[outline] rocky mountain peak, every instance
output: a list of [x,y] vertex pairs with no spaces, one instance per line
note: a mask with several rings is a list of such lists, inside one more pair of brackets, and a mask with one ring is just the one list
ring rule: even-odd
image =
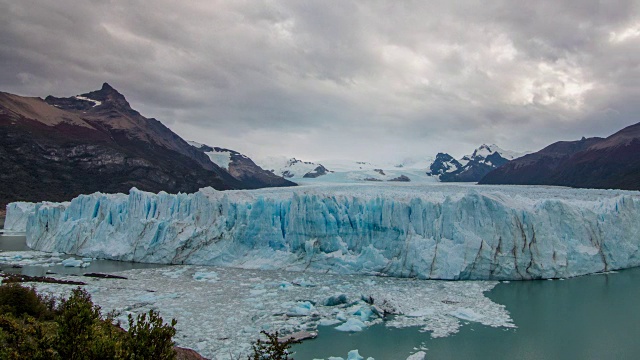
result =
[[80,95],[82,97],[102,102],[116,107],[121,109],[128,110],[132,110],[129,103],[123,95],[110,85],[104,82],[101,89]]
[[61,109],[87,111],[91,110],[112,109],[114,108],[125,112],[138,114],[131,107],[125,97],[109,84],[105,82],[100,89],[79,95],[68,97],[60,97],[48,96],[44,99],[47,103]]

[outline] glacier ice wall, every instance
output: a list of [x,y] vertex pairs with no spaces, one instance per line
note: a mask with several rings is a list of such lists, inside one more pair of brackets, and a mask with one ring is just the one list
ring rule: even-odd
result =
[[346,186],[221,192],[207,188],[193,194],[153,194],[132,189],[129,194],[96,194],[79,196],[67,204],[38,204],[27,222],[27,243],[36,250],[64,252],[77,255],[136,262],[232,266],[245,268],[323,271],[339,273],[384,274],[392,276],[438,279],[530,279],[567,277],[640,265],[640,193],[634,192],[523,187],[435,186],[386,187],[382,186]]
[[34,212],[35,207],[35,203],[23,202],[14,202],[7,205],[6,210],[6,214],[4,226],[4,230],[10,232],[26,232],[26,227],[28,218],[30,214]]

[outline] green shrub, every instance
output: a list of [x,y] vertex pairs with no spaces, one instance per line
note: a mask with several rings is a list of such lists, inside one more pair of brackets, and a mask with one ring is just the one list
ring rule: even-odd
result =
[[58,359],[57,353],[52,349],[53,339],[47,328],[47,324],[43,324],[37,321],[31,316],[26,316],[19,318],[14,317],[9,314],[0,315],[0,359],[13,360],[25,359],[42,360],[51,360]]
[[163,320],[156,311],[150,310],[148,314],[139,314],[135,323],[132,315],[128,316],[129,327],[123,349],[127,355],[126,359],[131,360],[143,360],[147,359],[168,360],[176,359],[176,353],[173,347],[174,343],[172,339],[176,332],[175,328],[176,322],[175,318],[171,321],[171,325],[167,324],[163,324]]
[[74,289],[68,299],[60,301],[57,307],[53,298],[38,295],[33,288],[25,288],[17,284],[0,284],[0,360],[28,359],[41,360],[108,360],[172,360],[176,358],[172,338],[175,334],[176,321],[172,320],[170,324],[163,324],[163,319],[154,311],[139,315],[136,320],[129,316],[129,333],[114,324],[113,315],[102,316],[100,307],[92,303],[90,295],[81,288]]
[[0,285],[0,314],[10,314],[16,317],[27,315],[37,318],[45,319],[49,319],[53,318],[55,303],[54,298],[39,295],[33,288],[27,288],[15,283]]
[[253,353],[252,355],[248,357],[248,360],[292,360],[294,359],[289,357],[289,350],[293,344],[301,342],[292,339],[288,339],[283,341],[279,340],[279,335],[277,331],[272,334],[265,331],[260,332],[267,337],[267,341],[263,341],[259,339],[252,345]]
[[92,303],[90,295],[84,289],[78,288],[72,291],[72,295],[66,300],[62,301],[58,310],[59,314],[56,319],[58,326],[56,342],[56,347],[61,357],[65,359],[74,360],[85,360],[94,359],[91,344],[97,337],[96,331],[96,326],[101,319],[100,308]]

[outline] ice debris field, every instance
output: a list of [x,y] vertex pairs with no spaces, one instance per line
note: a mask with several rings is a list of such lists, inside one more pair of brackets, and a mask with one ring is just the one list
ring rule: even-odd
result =
[[[330,326],[346,332],[361,331],[373,324],[380,323],[386,314],[385,326],[394,327],[416,326],[438,338],[455,333],[464,322],[475,321],[489,326],[510,328],[514,326],[504,306],[494,303],[482,294],[495,286],[496,282],[483,281],[471,282],[449,282],[350,275],[315,274],[280,271],[266,271],[182,265],[124,271],[116,273],[129,279],[103,279],[82,277],[86,289],[105,312],[115,310],[122,323],[126,326],[126,316],[154,309],[160,312],[165,320],[178,319],[176,340],[178,345],[194,349],[210,359],[234,359],[245,356],[250,352],[251,342],[260,337],[260,330],[278,331],[291,334],[303,331],[316,331],[319,325]],[[45,264],[47,255],[37,252],[1,252],[5,264],[28,264],[27,258]],[[32,283],[39,290],[59,296],[67,296],[74,285]],[[364,349],[349,353],[348,359],[375,357]],[[78,280],[76,276],[50,275],[62,280]],[[335,354],[337,358],[346,354]]]
[[9,205],[7,219],[14,218],[26,223],[27,243],[33,249],[96,258],[164,264],[188,264],[225,266],[249,269],[277,269],[297,271],[379,275],[428,279],[484,279],[511,280],[568,277],[632,267],[640,265],[640,193],[631,191],[574,189],[526,186],[428,185],[396,184],[390,186],[380,185],[329,185],[243,191],[217,191],[207,187],[193,194],[155,194],[132,189],[129,194],[100,194],[82,195],[67,203],[40,203],[30,207]]

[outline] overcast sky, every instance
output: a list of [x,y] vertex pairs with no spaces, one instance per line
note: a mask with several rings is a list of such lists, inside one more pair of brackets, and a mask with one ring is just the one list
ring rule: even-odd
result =
[[284,155],[307,159],[397,160],[410,155],[432,156],[441,151],[460,157],[483,143],[495,143],[508,150],[537,150],[555,141],[608,135],[640,119],[640,1],[461,1],[452,6],[451,1],[164,1],[0,0],[0,90],[30,96],[70,96],[97,89],[106,81],[125,95],[133,107],[149,118],[154,116],[184,138],[237,150],[251,156]]

